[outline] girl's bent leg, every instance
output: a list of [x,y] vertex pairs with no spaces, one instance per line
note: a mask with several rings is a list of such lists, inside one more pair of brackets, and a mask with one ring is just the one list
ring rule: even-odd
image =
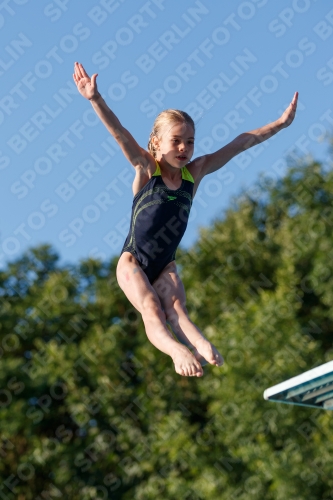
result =
[[136,259],[128,252],[124,252],[120,258],[117,267],[117,276],[118,284],[134,307],[141,313],[147,336],[151,343],[158,349],[171,357],[174,363],[176,372],[181,375],[188,376],[203,376],[203,371],[201,365],[186,347],[178,343],[172,336],[166,325],[166,318],[161,306],[161,303],[156,292],[150,283],[147,277],[140,267]]
[[173,261],[165,268],[153,285],[159,297],[167,319],[179,341],[190,347],[193,347],[195,356],[203,365],[205,361],[214,365],[219,366],[223,364],[223,359],[216,347],[207,340],[197,326],[190,320],[186,307],[186,297],[183,284],[177,272],[176,263]]

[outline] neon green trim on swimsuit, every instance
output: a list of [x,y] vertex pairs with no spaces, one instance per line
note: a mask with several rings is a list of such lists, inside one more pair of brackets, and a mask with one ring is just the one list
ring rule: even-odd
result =
[[155,172],[154,172],[153,176],[160,176],[161,174],[161,172],[159,164],[157,161],[158,160],[155,160],[156,168]]
[[184,179],[189,181],[193,183],[194,183],[194,181],[193,177],[186,167],[182,167],[182,179]]
[[[186,167],[182,167],[181,170],[182,175],[182,179],[189,181],[193,183],[194,183],[194,181],[193,177]],[[155,161],[156,165],[156,169],[153,175],[154,176],[162,176],[159,164],[156,159]]]

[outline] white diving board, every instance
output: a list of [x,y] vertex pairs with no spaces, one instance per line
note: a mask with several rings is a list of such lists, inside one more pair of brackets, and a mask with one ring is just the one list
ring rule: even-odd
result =
[[288,380],[269,388],[264,391],[264,399],[271,401],[323,409],[328,410],[333,410],[333,360],[292,378]]

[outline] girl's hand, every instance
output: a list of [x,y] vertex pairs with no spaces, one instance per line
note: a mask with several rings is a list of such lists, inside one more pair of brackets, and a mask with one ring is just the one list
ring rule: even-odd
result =
[[93,74],[91,78],[88,75],[82,65],[82,64],[75,62],[73,78],[78,90],[82,96],[89,100],[90,100],[99,96],[96,82],[97,74]]
[[293,122],[296,112],[298,96],[298,92],[295,92],[294,96],[291,103],[288,107],[284,112],[280,118],[279,121],[282,127],[283,128],[284,128],[288,126]]

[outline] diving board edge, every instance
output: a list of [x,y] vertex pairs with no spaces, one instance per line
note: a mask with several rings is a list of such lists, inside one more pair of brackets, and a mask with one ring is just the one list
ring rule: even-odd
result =
[[313,407],[314,405],[289,400],[289,401],[281,397],[283,392],[293,389],[304,386],[305,392],[306,390],[307,384],[313,386],[318,378],[319,385],[321,380],[324,376],[329,374],[333,374],[333,361],[330,361],[322,365],[318,366],[299,375],[291,378],[283,382],[269,388],[265,390],[263,395],[265,399],[270,401],[281,402],[289,404],[295,404],[300,406],[304,406]]

